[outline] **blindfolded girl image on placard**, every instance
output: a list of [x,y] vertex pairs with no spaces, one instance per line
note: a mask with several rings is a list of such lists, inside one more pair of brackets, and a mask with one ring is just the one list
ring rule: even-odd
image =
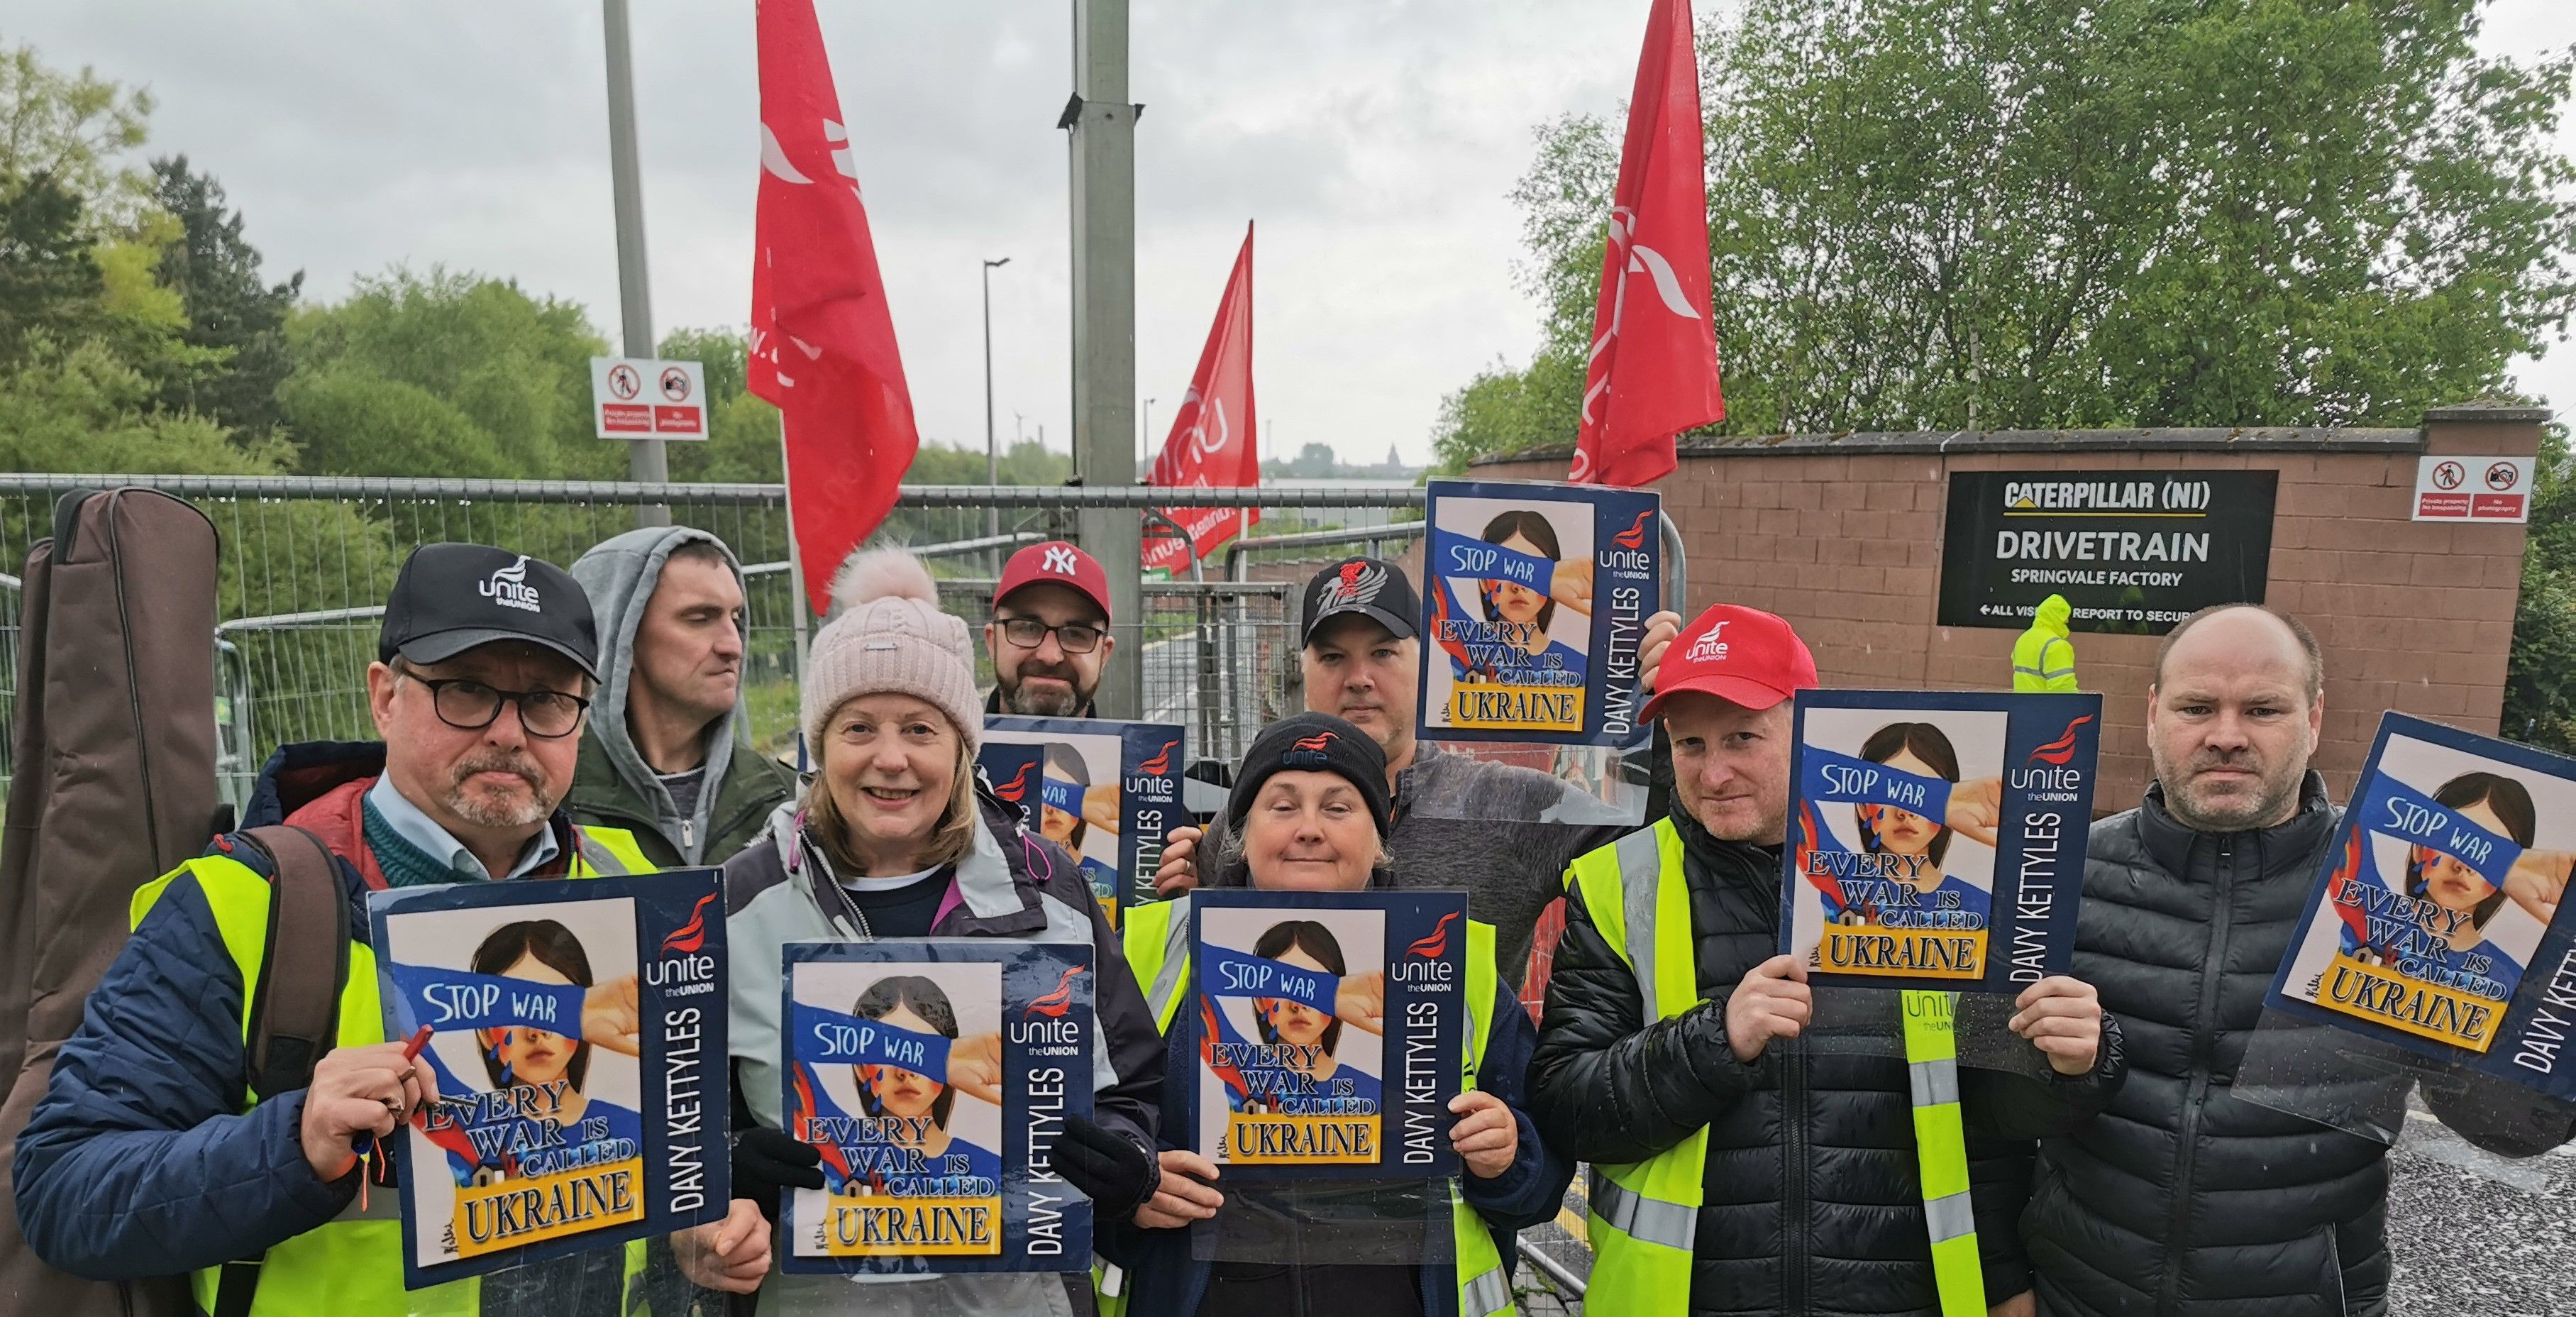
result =
[[[472,973],[583,989],[579,1037],[522,1024],[476,1029],[475,1037],[490,1091],[531,1090],[510,1120],[543,1120],[569,1132],[543,1136],[449,1124],[427,1109],[415,1117],[447,1153],[450,1170],[459,1186],[486,1185],[583,1164],[585,1148],[600,1150],[599,1160],[615,1160],[641,1152],[641,1113],[591,1095],[588,1083],[599,1037],[632,1056],[632,1042],[617,1031],[619,1010],[632,1014],[636,1000],[636,979],[628,975],[596,991],[590,958],[580,939],[556,919],[513,921],[495,928],[477,947],[468,964]],[[442,1088],[450,1094],[467,1091],[462,1085]],[[443,1071],[436,1053],[424,1053]]]
[[[959,1090],[946,1080],[966,1078],[954,1069],[943,1069],[939,1078],[889,1064],[862,1064],[851,1067],[863,1112],[871,1118],[888,1118],[886,1142],[919,1156],[917,1162],[930,1175],[975,1177],[998,1182],[1001,1172],[999,1151],[978,1146],[954,1133],[950,1127]],[[957,1014],[946,992],[928,977],[899,974],[875,981],[858,997],[851,1014],[912,1032],[959,1040]],[[887,1189],[887,1176],[863,1167],[836,1167],[826,1158],[826,1190],[837,1195]],[[952,1048],[950,1066],[955,1068],[957,1048]]]
[[[1519,651],[1519,663],[1480,675],[1506,682],[1525,679],[1514,674],[1542,673],[1549,684],[1580,685],[1587,669],[1585,652],[1556,639],[1553,628],[1561,607],[1582,617],[1577,632],[1588,635],[1590,606],[1589,593],[1570,589],[1585,563],[1566,563],[1557,531],[1546,516],[1532,509],[1505,510],[1487,523],[1478,538],[1505,549],[1554,564],[1550,585],[1561,579],[1570,587],[1553,594],[1516,581],[1491,578],[1477,583],[1483,620],[1504,625],[1496,630],[1507,648]],[[1452,676],[1464,678],[1481,671],[1463,655],[1452,651]]]

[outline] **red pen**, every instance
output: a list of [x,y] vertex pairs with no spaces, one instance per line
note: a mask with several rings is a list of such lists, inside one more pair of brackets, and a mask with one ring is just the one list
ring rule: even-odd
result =
[[425,1047],[433,1032],[430,1025],[421,1025],[407,1044],[404,1056],[406,1062],[414,1061]]

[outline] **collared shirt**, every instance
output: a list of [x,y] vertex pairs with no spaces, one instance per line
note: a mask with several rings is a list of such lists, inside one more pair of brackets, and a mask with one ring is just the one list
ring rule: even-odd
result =
[[[478,857],[396,789],[386,773],[368,790],[367,801],[399,837],[426,855],[445,864],[462,880],[485,881],[492,876]],[[543,828],[521,853],[513,868],[501,878],[513,879],[526,875],[555,858],[560,849],[551,826]]]

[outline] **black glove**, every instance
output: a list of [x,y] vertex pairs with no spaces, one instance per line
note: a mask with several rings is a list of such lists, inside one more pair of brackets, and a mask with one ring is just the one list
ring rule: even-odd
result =
[[1065,1133],[1053,1150],[1053,1165],[1065,1180],[1094,1201],[1096,1213],[1109,1219],[1123,1218],[1151,1199],[1161,1179],[1158,1158],[1133,1140],[1077,1114],[1065,1117]]
[[731,1160],[732,1196],[753,1200],[773,1226],[778,1222],[781,1193],[788,1188],[823,1189],[826,1181],[820,1167],[821,1153],[817,1147],[796,1140],[781,1131],[753,1125],[738,1135],[733,1142]]

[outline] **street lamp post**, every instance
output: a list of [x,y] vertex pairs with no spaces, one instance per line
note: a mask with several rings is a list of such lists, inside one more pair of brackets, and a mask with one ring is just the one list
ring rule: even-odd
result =
[[1141,434],[1141,460],[1150,461],[1153,453],[1152,442],[1151,409],[1157,399],[1144,398]]
[[[992,373],[992,345],[990,303],[990,274],[994,269],[1008,264],[1010,257],[982,261],[984,354],[988,459],[988,485],[998,485],[998,453],[995,433]],[[988,510],[988,536],[997,537],[1001,534],[999,510],[997,505]],[[1001,548],[992,549],[993,575],[999,577],[1003,559]]]

